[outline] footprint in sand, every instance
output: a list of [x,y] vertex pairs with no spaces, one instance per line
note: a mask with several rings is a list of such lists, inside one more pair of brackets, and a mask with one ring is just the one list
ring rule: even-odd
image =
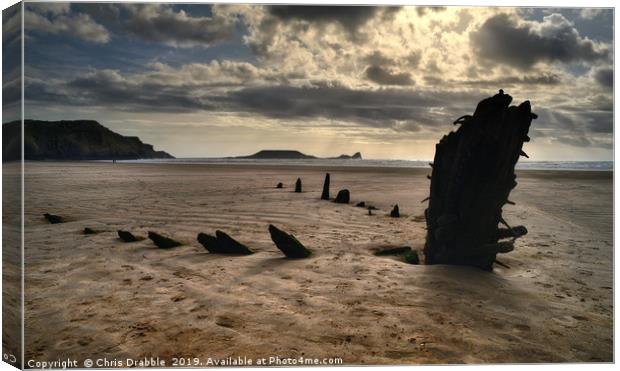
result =
[[227,328],[235,328],[240,326],[242,322],[238,319],[230,316],[224,315],[216,317],[216,322],[215,320],[216,325]]
[[153,332],[157,330],[147,322],[139,322],[135,324],[130,326],[129,329],[130,329],[128,333],[132,338],[146,336],[146,333]]
[[75,345],[74,341],[70,339],[63,339],[63,340],[56,344],[56,349],[61,350],[68,350],[74,347]]
[[171,301],[175,302],[179,302],[185,300],[186,298],[186,296],[182,294],[179,294],[171,298]]
[[202,309],[206,308],[206,305],[202,304],[197,306],[196,306],[190,309],[190,312],[195,312]]
[[89,345],[93,340],[92,338],[88,337],[80,339],[77,341],[78,345],[83,346]]
[[520,331],[530,331],[530,326],[523,324],[517,324],[513,326]]

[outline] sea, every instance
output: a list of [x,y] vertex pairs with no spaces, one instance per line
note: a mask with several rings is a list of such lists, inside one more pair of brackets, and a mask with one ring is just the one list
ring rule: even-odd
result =
[[[177,158],[173,159],[126,160],[118,162],[133,163],[161,163],[194,164],[245,165],[272,165],[279,166],[292,165],[322,167],[332,166],[337,167],[341,166],[346,167],[385,167],[408,168],[430,168],[429,161],[415,160],[378,160],[324,159],[242,159],[220,158]],[[516,166],[517,169],[526,170],[560,170],[603,171],[613,171],[613,161],[519,161]]]

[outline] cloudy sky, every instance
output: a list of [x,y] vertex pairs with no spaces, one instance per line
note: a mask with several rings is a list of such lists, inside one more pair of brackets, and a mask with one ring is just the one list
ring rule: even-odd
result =
[[515,104],[528,99],[539,117],[532,125],[527,151],[533,160],[612,160],[613,137],[613,14],[612,10],[531,8],[319,7],[243,5],[80,4],[75,3],[27,4],[25,15],[25,79],[26,117],[40,119],[93,119],[124,135],[135,135],[178,157],[211,157],[249,154],[262,149],[295,149],[324,157],[359,151],[368,159],[432,159],[435,144],[458,116],[472,113],[478,101],[495,93],[501,88],[514,97]]

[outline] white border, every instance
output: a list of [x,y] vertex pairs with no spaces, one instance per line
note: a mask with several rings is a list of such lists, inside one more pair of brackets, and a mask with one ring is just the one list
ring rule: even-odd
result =
[[[457,6],[536,7],[556,7],[561,8],[595,7],[614,8],[614,47],[618,36],[618,29],[615,22],[615,2],[610,0],[567,0],[563,1],[531,0],[506,0],[502,1],[476,0],[465,1],[445,0],[440,1],[432,0],[377,0],[373,1],[355,0],[318,0],[314,1],[294,0],[284,1],[272,0],[250,1],[237,0],[211,1],[194,1],[170,0],[158,2],[174,3],[238,3],[281,4],[285,3],[296,4],[316,4],[381,5],[434,5]],[[547,365],[484,365],[464,366],[473,369],[487,369],[518,370],[522,369],[535,370],[573,370],[584,368],[595,370],[610,369],[614,368],[614,364],[551,364]],[[615,198],[616,190],[616,164],[620,159],[620,155],[615,150],[615,144],[620,136],[615,129],[615,123],[618,116],[616,105],[615,87],[617,82],[614,73],[614,249],[616,238],[615,233],[620,223],[615,217],[615,212],[619,201]],[[421,370],[444,370],[455,366],[371,366],[365,367],[354,366],[346,368],[357,370],[367,369],[402,368],[415,368]],[[616,283],[615,268],[618,262],[618,257],[614,252],[614,360],[618,350],[618,328],[615,322],[615,309],[619,307],[615,291]],[[23,319],[24,297],[24,247],[22,242],[22,329],[22,366],[24,359],[24,323]],[[22,99],[21,105],[22,115],[22,135],[23,137],[24,100],[24,35],[22,26]],[[24,164],[22,160],[22,221],[22,241],[24,241],[24,214]],[[74,2],[156,2],[158,1],[138,1],[134,0],[112,1],[83,0]],[[6,0],[0,0],[0,4],[3,10],[16,3],[16,1]],[[0,362],[0,371],[16,369],[3,362]],[[327,370],[327,367],[295,368],[297,370]],[[614,48],[614,72],[617,65]],[[259,370],[259,368],[245,368],[242,370]],[[27,2],[43,2],[39,0],[31,0]],[[22,25],[24,14],[22,7]],[[0,109],[0,123],[2,118],[2,114]],[[53,2],[68,2],[66,1],[49,1]],[[22,159],[23,157],[23,141],[22,143]],[[152,369],[154,370],[170,370],[166,369]],[[2,53],[0,47],[0,58]]]

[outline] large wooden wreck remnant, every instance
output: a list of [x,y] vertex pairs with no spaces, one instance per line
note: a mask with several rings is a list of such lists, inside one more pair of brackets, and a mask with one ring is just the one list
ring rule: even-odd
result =
[[427,236],[424,250],[426,264],[449,264],[474,266],[491,271],[496,258],[497,254],[512,251],[516,238],[528,233],[524,226],[510,227],[502,216],[502,208],[506,203],[513,204],[508,198],[511,191],[517,184],[514,169],[520,156],[527,156],[522,149],[523,143],[529,141],[528,132],[532,120],[537,117],[531,110],[530,102],[526,101],[517,106],[509,106],[513,98],[501,90],[497,94],[480,102],[472,116],[462,116],[453,123],[460,126],[456,131],[444,136],[437,145],[432,170],[429,205],[425,212],[427,227]]

